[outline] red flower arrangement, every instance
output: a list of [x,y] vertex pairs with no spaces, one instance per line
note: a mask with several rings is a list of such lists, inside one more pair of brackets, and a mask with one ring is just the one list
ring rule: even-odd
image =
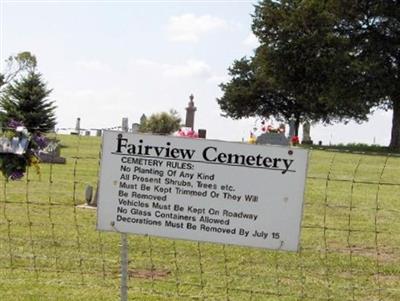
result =
[[179,129],[177,133],[175,134],[180,137],[193,138],[198,138],[198,133],[195,131],[191,129]]
[[299,143],[299,137],[297,136],[293,136],[292,135],[291,140],[292,145],[298,145]]

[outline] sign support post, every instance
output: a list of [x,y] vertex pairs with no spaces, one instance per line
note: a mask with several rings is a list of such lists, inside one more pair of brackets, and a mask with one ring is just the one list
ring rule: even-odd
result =
[[121,286],[120,290],[121,296],[120,300],[123,301],[127,301],[128,299],[128,245],[127,234],[125,233],[121,233],[121,247],[120,251],[121,259]]
[[[123,301],[128,301],[128,261],[129,263],[128,256],[128,241],[127,234],[125,233],[121,233],[121,247],[120,251],[121,261],[121,276],[120,293],[121,295],[120,300]],[[128,130],[128,128],[124,126],[124,118],[122,122],[123,124],[122,128],[126,133]],[[128,122],[126,121],[125,121],[126,124]]]

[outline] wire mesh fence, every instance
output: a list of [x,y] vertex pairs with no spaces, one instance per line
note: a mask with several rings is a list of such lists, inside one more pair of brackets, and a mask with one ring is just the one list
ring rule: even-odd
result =
[[[354,154],[312,150],[310,155],[301,238],[301,250],[294,253],[224,245],[164,239],[129,234],[129,300],[400,300],[400,158],[392,155],[376,155]],[[120,280],[120,235],[96,231],[96,210],[79,206],[85,203],[85,186],[90,185],[96,187],[99,170],[100,137],[69,135],[67,128],[52,135],[61,144],[61,156],[66,158],[66,164],[41,164],[40,176],[30,169],[21,181],[1,181],[0,210],[0,300],[118,300]]]

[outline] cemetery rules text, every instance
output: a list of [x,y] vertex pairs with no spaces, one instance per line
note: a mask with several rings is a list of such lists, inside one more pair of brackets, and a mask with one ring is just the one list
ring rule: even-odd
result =
[[304,149],[279,146],[255,145],[211,140],[105,131],[103,137],[98,208],[97,228],[100,230],[152,235],[164,237],[294,251],[298,251],[308,155],[308,151]]

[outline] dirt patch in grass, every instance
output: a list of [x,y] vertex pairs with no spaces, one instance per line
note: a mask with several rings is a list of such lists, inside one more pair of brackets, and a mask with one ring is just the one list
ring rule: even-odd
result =
[[160,280],[166,278],[172,273],[168,270],[164,270],[148,269],[129,269],[128,272],[129,277],[133,278],[150,279]]
[[379,262],[383,262],[388,263],[397,262],[400,260],[400,256],[399,251],[385,246],[381,246],[377,249],[373,247],[363,247],[355,245],[347,246],[342,246],[338,243],[330,242],[329,244],[330,246],[329,251],[332,252],[346,254],[350,254],[351,251],[353,256],[362,256],[367,257],[371,259],[377,259],[378,257]]
[[[397,290],[398,288],[399,290],[398,284],[400,280],[400,276],[396,275],[387,275],[379,274],[375,274],[370,278],[375,282],[379,282],[383,283],[387,286],[388,285],[395,285]],[[400,290],[399,291],[400,293]]]

